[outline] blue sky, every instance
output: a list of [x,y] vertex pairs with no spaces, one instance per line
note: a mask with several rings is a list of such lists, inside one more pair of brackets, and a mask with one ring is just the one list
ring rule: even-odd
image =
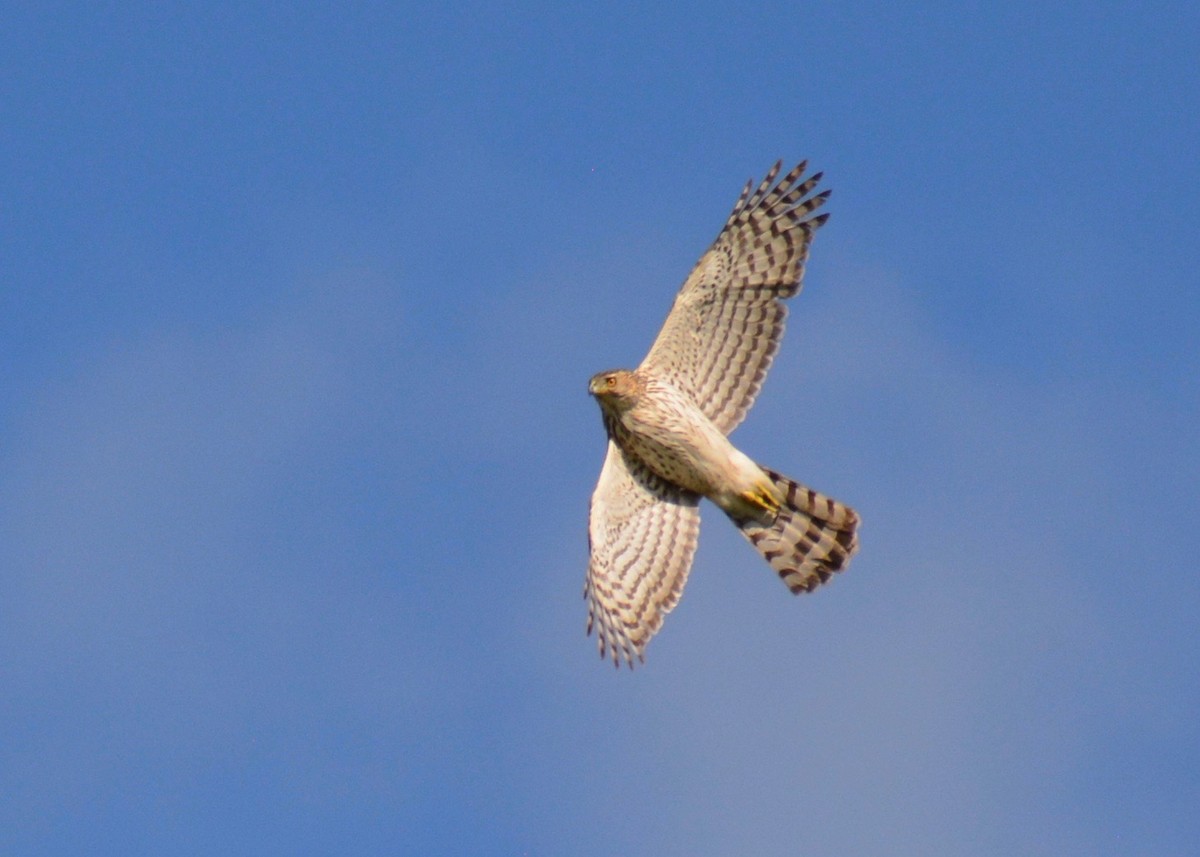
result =
[[[0,34],[0,350],[0,851],[13,854],[1162,855],[1190,853],[1200,836],[1199,615],[1200,289],[1195,261],[1200,210],[1200,13],[1190,3],[880,4],[772,4],[314,5],[17,4]],[[711,507],[687,593],[635,673],[605,668],[584,631],[585,510],[605,446],[586,378],[640,360],[680,284],[751,175],[807,156],[835,191],[765,395],[735,438],[751,455],[859,508],[863,548],[849,572],[816,595],[795,600]]]

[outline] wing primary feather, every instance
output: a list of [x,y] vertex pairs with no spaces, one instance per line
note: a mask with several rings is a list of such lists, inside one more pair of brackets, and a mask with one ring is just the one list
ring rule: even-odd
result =
[[823,206],[831,195],[831,191],[828,190],[804,200],[798,204],[779,212],[776,216],[776,222],[785,219],[799,220],[809,213]]
[[782,160],[778,160],[764,178],[745,207],[745,210],[750,211],[756,209],[767,195],[775,179],[782,167]]

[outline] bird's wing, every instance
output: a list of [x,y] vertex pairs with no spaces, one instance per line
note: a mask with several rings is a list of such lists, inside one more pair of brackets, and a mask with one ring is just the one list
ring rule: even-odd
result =
[[787,311],[782,301],[799,292],[811,238],[829,216],[811,214],[823,204],[831,192],[813,193],[822,175],[818,173],[801,181],[807,162],[802,162],[775,184],[782,163],[777,163],[752,194],[753,181],[747,184],[720,234],[686,279],[663,326],[641,367],[658,374],[691,395],[704,413],[726,434],[739,424],[752,405],[780,344]]
[[607,455],[591,502],[589,528],[590,560],[584,594],[588,602],[588,634],[596,629],[601,657],[610,657],[618,667],[622,658],[632,667],[635,659],[643,660],[645,646],[679,599],[694,557],[699,527],[698,496],[662,480],[628,458],[610,440]]

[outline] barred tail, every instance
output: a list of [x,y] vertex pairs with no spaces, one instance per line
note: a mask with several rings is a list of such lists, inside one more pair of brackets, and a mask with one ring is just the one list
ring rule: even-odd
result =
[[751,519],[732,519],[741,531],[762,555],[794,594],[811,591],[845,568],[858,547],[857,530],[860,518],[853,509],[767,468],[762,468],[786,501],[770,525]]

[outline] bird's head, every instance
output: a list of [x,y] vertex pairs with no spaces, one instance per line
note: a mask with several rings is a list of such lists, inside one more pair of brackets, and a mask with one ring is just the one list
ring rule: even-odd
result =
[[602,372],[593,376],[589,383],[589,393],[594,396],[603,408],[617,413],[634,405],[641,391],[641,383],[633,371],[619,369]]

